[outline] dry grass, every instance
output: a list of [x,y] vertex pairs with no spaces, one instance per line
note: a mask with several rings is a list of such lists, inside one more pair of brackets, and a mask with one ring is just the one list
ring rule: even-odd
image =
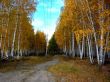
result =
[[15,70],[18,62],[19,61],[15,60],[13,61],[9,61],[1,62],[0,67],[0,72],[5,73],[3,72],[7,72]]
[[8,72],[16,70],[17,66],[24,63],[34,66],[34,65],[48,61],[52,59],[52,57],[48,56],[50,57],[45,57],[31,56],[27,56],[29,57],[25,57],[21,59],[17,60],[18,59],[11,61],[6,61],[0,62],[0,72],[5,73],[3,72]]
[[46,56],[38,56],[40,57],[36,56],[28,56],[30,57],[25,57],[21,60],[25,63],[27,63],[33,65],[42,63],[48,61],[52,59],[52,56],[44,57]]
[[[99,71],[99,69],[97,65],[91,65],[88,61],[87,59],[81,60],[79,58],[75,59],[68,58],[62,57],[58,58],[60,59],[60,63],[49,68],[49,71],[53,72],[56,76],[61,77],[62,77],[66,78],[66,82],[110,82],[110,80],[108,80],[108,77],[103,73],[105,72]],[[62,81],[57,81],[60,82]]]

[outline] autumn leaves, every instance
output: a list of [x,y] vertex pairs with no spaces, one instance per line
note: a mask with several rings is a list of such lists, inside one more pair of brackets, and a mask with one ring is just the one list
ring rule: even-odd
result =
[[106,55],[107,57],[109,50],[109,30],[106,30],[109,28],[110,22],[109,24],[110,7],[106,5],[109,4],[110,6],[110,3],[107,2],[103,0],[91,0],[93,1],[87,0],[65,0],[65,5],[64,10],[61,15],[59,24],[57,26],[55,34],[56,40],[61,49],[66,53],[64,54],[74,57],[74,56],[78,56],[82,59],[84,57],[89,57],[91,63],[94,63],[94,57],[98,58],[97,59],[98,64],[100,65],[104,64],[105,58]]
[[[91,63],[94,63],[94,58],[97,58],[97,61],[99,65],[103,65],[105,61],[105,57],[108,56],[109,58],[109,54],[110,45],[109,40],[110,33],[109,35],[110,17],[110,3],[103,0],[65,0],[65,4],[64,9],[61,14],[60,19],[55,32],[55,40],[57,43],[60,49],[64,52],[66,56],[70,56],[72,57],[79,56],[82,60],[84,56],[89,58]],[[41,53],[45,53],[47,49],[47,44],[46,37],[44,33],[38,31],[35,36],[31,23],[31,16],[35,9],[36,4],[35,4],[34,0],[3,0],[1,1],[0,2],[0,27],[0,33],[1,39],[0,37],[1,53],[2,51],[1,56],[6,56],[6,57],[10,56],[14,57],[14,52],[18,52],[17,53],[18,58],[21,55],[25,53],[27,54],[31,51],[33,51],[37,53],[37,54]]]
[[[0,49],[0,55],[2,59],[6,58],[10,58],[11,56],[11,58],[16,57],[18,58],[23,55],[28,55],[33,52],[36,48],[36,43],[40,44],[43,44],[43,47],[44,47],[43,52],[45,48],[44,44],[45,45],[46,44],[45,41],[45,35],[41,32],[37,32],[36,36],[33,29],[33,26],[31,25],[32,17],[33,12],[36,10],[36,2],[33,0],[1,0],[0,3],[0,46],[1,44]],[[37,45],[41,47],[42,47],[42,45]],[[41,38],[36,38],[39,36]],[[40,43],[38,43],[38,40],[37,42],[38,39]],[[43,39],[43,43],[42,41]]]

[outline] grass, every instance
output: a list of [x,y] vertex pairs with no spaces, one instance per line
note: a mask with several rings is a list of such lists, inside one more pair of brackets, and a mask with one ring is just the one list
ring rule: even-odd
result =
[[33,65],[38,64],[51,60],[53,58],[50,56],[47,57],[43,56],[28,56],[30,57],[25,57],[21,60],[25,63],[27,63]]
[[40,56],[42,57],[38,56],[40,57],[36,56],[27,56],[29,57],[24,57],[18,60],[16,59],[12,61],[4,61],[0,62],[0,72],[4,73],[7,72],[13,71],[16,70],[17,66],[21,64],[26,63],[26,64],[34,66],[34,65],[42,63],[48,61],[52,59],[52,57],[48,56],[50,57],[46,57]]
[[[104,72],[100,71],[99,70],[98,66],[96,65],[91,65],[88,61],[87,59],[81,60],[79,58],[73,59],[72,58],[60,57],[59,60],[60,58],[60,63],[49,68],[49,71],[54,73],[56,76],[60,77],[64,77],[66,80],[66,82],[110,82],[110,80],[108,80],[108,74],[107,76]],[[62,81],[57,81],[60,82]]]
[[59,72],[70,73],[74,73],[80,71],[75,67],[73,67],[73,65],[67,62],[63,62],[63,63],[55,65],[54,64],[54,69],[50,69],[54,71],[55,69],[57,73],[57,70]]

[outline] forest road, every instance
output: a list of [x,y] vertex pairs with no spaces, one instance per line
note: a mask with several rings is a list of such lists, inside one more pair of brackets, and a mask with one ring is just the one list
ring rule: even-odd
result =
[[56,80],[57,78],[50,72],[48,70],[49,67],[58,63],[59,62],[58,59],[57,60],[56,58],[52,60],[41,64],[37,64],[36,66],[28,65],[29,64],[24,64],[18,65],[16,70],[11,72],[5,73],[0,73],[0,82],[56,82]]

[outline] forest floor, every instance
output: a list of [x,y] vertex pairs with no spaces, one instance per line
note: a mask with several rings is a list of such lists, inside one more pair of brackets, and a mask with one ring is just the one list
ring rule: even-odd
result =
[[62,56],[56,56],[54,57],[26,57],[20,60],[16,60],[9,63],[10,62],[5,62],[5,63],[0,65],[0,82],[110,82],[110,74],[107,68],[109,68],[106,66],[110,66],[110,64],[104,65],[100,71],[99,68],[96,64],[92,65],[90,64],[87,59],[81,60],[78,58],[75,59],[69,58]]
[[[49,67],[49,68],[48,70],[53,73],[60,79],[60,78],[64,78],[64,81],[63,82],[110,82],[110,63],[103,65],[105,66],[100,67],[96,64],[91,65],[88,59],[79,60],[81,59],[77,58],[71,58],[62,56],[60,57],[59,58],[59,63],[53,66]],[[57,82],[62,82],[60,81],[58,80]]]

